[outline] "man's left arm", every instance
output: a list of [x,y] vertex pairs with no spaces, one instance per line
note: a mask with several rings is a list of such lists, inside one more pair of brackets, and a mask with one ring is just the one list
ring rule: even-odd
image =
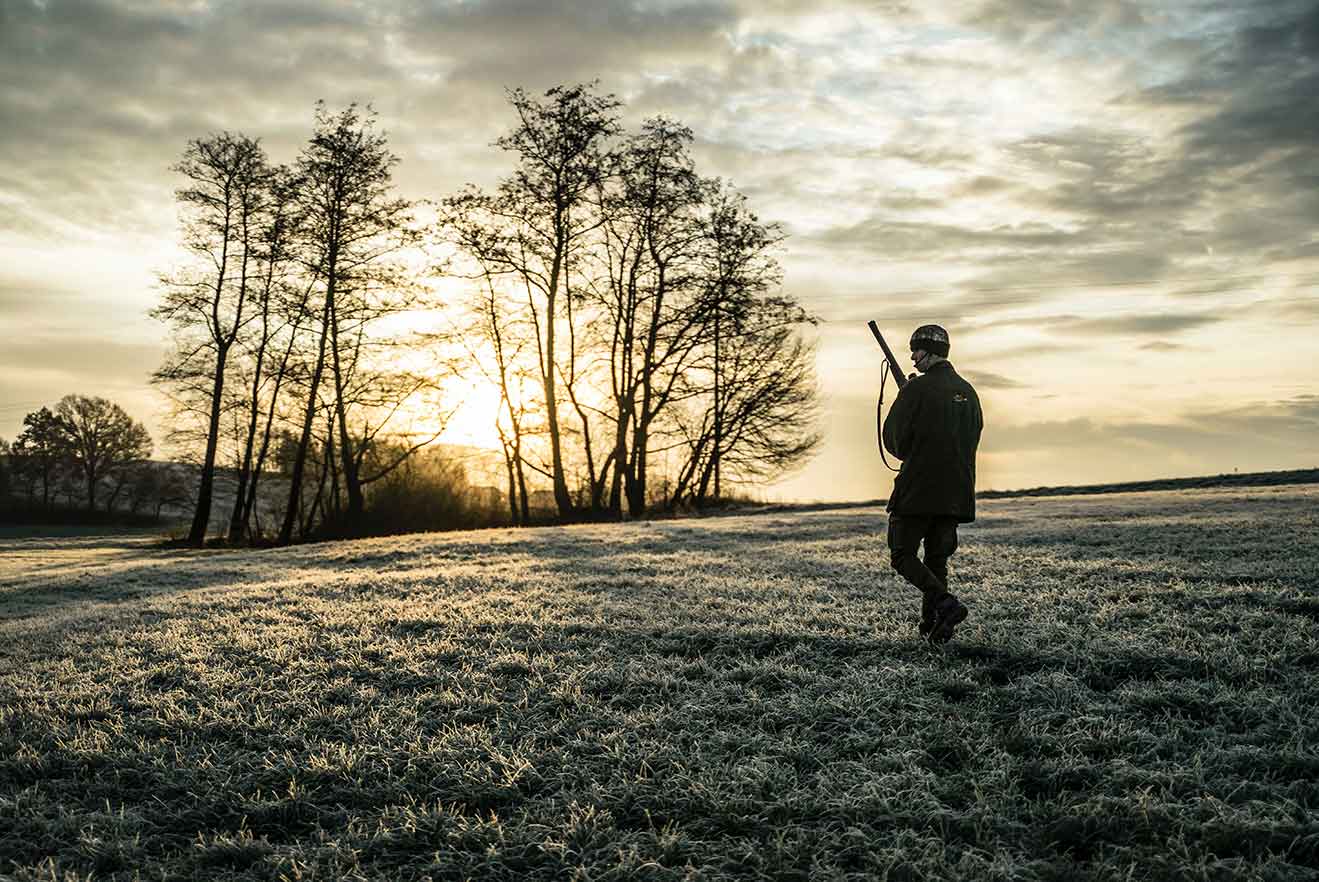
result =
[[912,422],[917,403],[917,389],[914,382],[908,382],[900,391],[883,425],[883,439],[885,448],[898,459],[906,459],[910,452],[912,432]]

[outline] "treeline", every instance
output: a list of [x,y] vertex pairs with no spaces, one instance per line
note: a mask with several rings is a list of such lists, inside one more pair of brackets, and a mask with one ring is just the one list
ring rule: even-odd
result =
[[[759,220],[732,186],[699,174],[691,155],[692,132],[675,121],[653,117],[632,133],[620,126],[621,103],[589,86],[558,87],[537,98],[517,89],[509,93],[515,124],[497,143],[512,167],[492,190],[468,189],[423,205],[396,196],[391,177],[397,161],[370,110],[316,108],[314,132],[292,164],[274,164],[256,138],[225,132],[190,142],[176,170],[186,182],[176,195],[185,215],[184,243],[195,258],[164,280],[164,295],[154,314],[170,327],[175,345],[154,378],[176,406],[171,445],[192,452],[199,469],[189,541],[201,543],[219,519],[230,541],[291,540],[327,532],[369,533],[426,500],[402,500],[419,471],[415,456],[443,431],[444,395],[457,381],[499,402],[492,429],[502,448],[502,503],[512,524],[531,522],[536,498],[549,489],[557,519],[612,518],[718,500],[735,484],[762,481],[802,463],[818,444],[812,350],[798,330],[814,319],[779,289],[781,229]],[[219,472],[234,477],[224,511],[214,512]],[[431,284],[439,274],[451,294],[441,302]],[[274,517],[259,518],[274,498]]]
[[145,426],[131,418],[120,406],[103,398],[68,394],[52,407],[42,407],[24,416],[23,429],[11,444],[0,438],[0,515],[13,519],[94,521],[144,519],[160,520],[163,509],[177,510],[191,504],[186,472],[168,464],[151,461],[152,442]]

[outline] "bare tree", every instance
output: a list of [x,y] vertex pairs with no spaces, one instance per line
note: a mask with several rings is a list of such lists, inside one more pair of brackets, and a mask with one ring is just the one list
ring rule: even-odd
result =
[[524,444],[530,433],[531,416],[526,386],[528,378],[522,368],[523,354],[533,343],[525,322],[518,314],[518,300],[506,296],[497,288],[494,275],[487,270],[480,274],[480,284],[467,304],[470,320],[460,340],[477,342],[481,348],[466,343],[469,364],[499,391],[499,408],[495,418],[495,427],[500,440],[507,480],[507,496],[512,523],[525,526],[530,521],[527,476],[528,464]]
[[[813,319],[787,297],[753,300],[736,320],[727,322],[721,338],[718,372],[711,363],[706,370],[709,384],[693,402],[699,405],[696,419],[680,423],[687,453],[671,488],[670,505],[686,500],[700,506],[709,500],[716,471],[740,482],[769,480],[800,465],[818,449],[821,438],[816,426],[820,404],[814,374],[814,351],[797,330],[801,325],[813,323]],[[718,398],[712,394],[716,375],[720,385]]]
[[566,300],[572,296],[565,269],[575,249],[582,248],[598,221],[590,210],[590,198],[605,170],[603,142],[618,131],[616,98],[596,95],[592,85],[550,88],[540,100],[517,88],[508,94],[519,121],[512,131],[494,143],[517,156],[517,166],[492,195],[471,188],[445,202],[446,219],[456,241],[493,274],[511,276],[521,291],[535,335],[538,372],[543,387],[554,498],[561,517],[569,517],[574,509],[566,478],[560,421],[558,381],[562,368],[558,337],[567,319]]
[[814,322],[792,299],[768,294],[781,280],[781,272],[772,252],[784,237],[779,225],[762,223],[748,207],[745,197],[718,181],[710,182],[708,209],[702,220],[705,293],[711,307],[710,374],[710,417],[712,430],[707,465],[697,497],[704,499],[712,477],[714,498],[720,498],[728,417],[736,390],[730,395],[727,352],[730,339],[747,346],[748,341],[764,339],[785,325]]
[[190,142],[174,170],[187,178],[187,185],[175,193],[184,210],[184,244],[197,260],[197,266],[163,281],[165,292],[161,303],[151,314],[172,326],[176,336],[176,348],[152,379],[184,393],[195,393],[205,426],[205,450],[202,458],[197,501],[188,537],[190,544],[199,545],[205,540],[212,505],[216,461],[225,392],[225,375],[233,345],[249,319],[248,300],[258,218],[264,209],[271,173],[259,141],[237,134],[224,132]]
[[100,482],[124,468],[148,458],[152,448],[150,436],[143,425],[131,419],[121,407],[103,398],[69,394],[59,401],[55,413],[67,426],[70,453],[74,468],[84,479],[88,511],[95,510],[97,489]]
[[[530,326],[550,453],[545,468],[561,518],[580,506],[617,516],[641,513],[655,500],[667,503],[678,493],[702,500],[722,494],[726,469],[735,481],[788,469],[815,449],[812,352],[795,331],[810,319],[790,297],[770,293],[781,281],[773,251],[783,237],[779,226],[760,222],[733,188],[698,176],[690,151],[693,133],[678,122],[656,117],[616,145],[618,102],[579,87],[550,89],[541,100],[510,92],[520,124],[497,144],[516,154],[517,166],[493,194],[470,187],[444,203],[449,238],[476,266],[468,277],[484,287],[475,309],[483,343],[496,351],[482,370],[501,392],[501,425],[511,509],[516,517],[520,464],[537,467],[523,452],[526,412],[515,409],[507,380],[516,375],[522,324]],[[798,434],[796,445],[760,420],[768,413]],[[765,406],[757,408],[744,400],[743,389],[759,390]],[[666,471],[673,452],[685,457],[677,474]],[[565,399],[577,420],[562,419]],[[761,385],[752,364],[772,378]]]
[[[312,284],[290,276],[296,259],[296,238],[302,221],[296,202],[300,181],[287,167],[273,168],[267,180],[268,197],[256,225],[253,247],[257,271],[254,283],[254,323],[257,327],[247,354],[251,361],[245,395],[238,408],[245,418],[239,434],[241,456],[237,470],[237,484],[228,529],[229,541],[240,541],[246,538],[275,412],[286,375],[290,355],[305,315],[305,306]],[[282,338],[288,342],[279,351],[278,344]],[[258,430],[264,414],[263,431]]]
[[610,387],[616,410],[610,511],[620,512],[620,494],[626,494],[629,512],[635,517],[645,510],[653,427],[684,387],[684,378],[696,361],[709,315],[707,299],[700,296],[699,254],[703,236],[698,216],[706,193],[687,150],[693,137],[689,128],[663,118],[651,119],[615,153],[614,189],[600,192],[603,221],[602,250],[608,270],[600,300],[610,319]]
[[[379,432],[379,424],[356,444],[350,436],[349,408],[353,383],[365,373],[364,353],[370,344],[366,329],[376,320],[409,308],[411,291],[402,269],[389,259],[420,239],[412,226],[411,204],[392,195],[392,169],[399,159],[388,150],[386,135],[375,131],[375,112],[352,105],[333,115],[321,103],[317,105],[315,131],[298,160],[308,268],[320,282],[320,331],[307,394],[307,404],[290,490],[289,505],[279,539],[286,543],[291,537],[321,381],[328,365],[332,382],[339,463],[347,499],[346,515],[350,523],[360,521],[365,509],[361,447]],[[391,402],[375,401],[375,405],[391,410]],[[391,387],[394,393],[402,392],[405,385]]]

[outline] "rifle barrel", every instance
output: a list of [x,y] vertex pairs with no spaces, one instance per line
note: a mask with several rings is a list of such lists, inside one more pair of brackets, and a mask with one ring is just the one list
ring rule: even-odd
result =
[[905,385],[908,379],[896,357],[886,342],[875,321],[871,320],[868,325],[881,348],[890,368],[891,373],[899,389]]

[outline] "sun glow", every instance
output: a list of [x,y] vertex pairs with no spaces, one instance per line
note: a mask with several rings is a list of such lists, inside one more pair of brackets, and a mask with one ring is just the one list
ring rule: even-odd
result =
[[446,402],[453,410],[440,437],[440,442],[498,450],[502,447],[498,426],[500,421],[507,422],[507,415],[502,405],[498,387],[482,380],[453,389]]

